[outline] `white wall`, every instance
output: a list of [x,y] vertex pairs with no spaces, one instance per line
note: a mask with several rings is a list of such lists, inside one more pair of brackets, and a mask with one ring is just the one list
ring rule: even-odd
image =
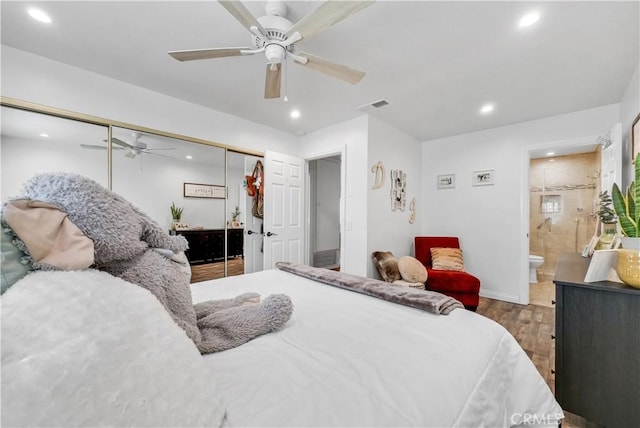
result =
[[[0,199],[4,200],[9,197],[20,196],[22,185],[29,179],[38,173],[61,172],[72,172],[81,174],[94,180],[106,187],[108,175],[106,151],[90,151],[84,150],[78,145],[70,145],[40,138],[28,139],[3,136],[0,145],[2,152],[0,159],[1,171],[1,184]],[[96,131],[99,135],[102,130],[98,128]]]
[[[519,303],[523,283],[527,282],[528,214],[525,210],[527,194],[522,193],[522,181],[527,180],[528,170],[522,169],[525,147],[542,143],[575,139],[584,136],[602,135],[620,120],[619,104],[608,106],[441,139],[423,142],[422,147],[423,189],[423,209],[418,211],[422,221],[422,235],[456,236],[460,238],[467,270],[481,279],[481,295]],[[493,169],[495,173],[495,185],[473,187],[471,179],[473,170]],[[456,174],[456,188],[437,190],[436,179],[438,174]]]
[[[418,140],[370,115],[369,120],[368,176],[367,185],[368,226],[367,251],[368,255],[375,251],[391,251],[397,258],[412,254],[413,238],[420,234],[421,212],[423,208],[421,190],[422,186],[421,161],[420,155],[421,145]],[[406,206],[405,211],[391,211],[391,170],[400,169],[407,175],[406,190]],[[371,172],[371,166],[381,160],[385,168],[385,178],[383,187],[373,190],[374,176]],[[410,212],[409,207],[412,198],[416,199],[416,206],[417,214],[414,224],[409,223]],[[367,277],[380,278],[369,255],[368,262]]]
[[626,89],[622,100],[620,104],[620,114],[622,126],[623,143],[623,188],[626,188],[634,179],[634,171],[631,156],[631,136],[630,131],[633,120],[640,114],[640,61],[631,77]]
[[318,158],[322,155],[340,153],[345,147],[346,153],[342,160],[345,173],[345,184],[346,192],[344,204],[344,237],[341,256],[341,270],[353,274],[366,276],[369,257],[367,253],[367,194],[366,190],[367,182],[368,117],[364,115],[357,118],[310,133],[300,139],[300,156],[306,159]]
[[4,96],[145,127],[207,140],[246,149],[263,151],[267,149],[291,155],[298,155],[298,138],[294,135],[230,115],[164,95],[81,69],[2,45],[1,78],[1,92]]

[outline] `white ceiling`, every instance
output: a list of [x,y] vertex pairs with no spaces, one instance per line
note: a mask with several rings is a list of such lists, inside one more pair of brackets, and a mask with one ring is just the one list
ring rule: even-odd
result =
[[[1,39],[4,44],[299,135],[361,115],[360,106],[385,97],[391,104],[371,113],[422,141],[520,122],[619,102],[638,61],[640,48],[639,1],[480,2],[380,1],[326,30],[296,44],[297,49],[368,72],[362,81],[354,86],[300,66],[290,65],[286,83],[289,102],[263,99],[265,60],[261,55],[206,60],[181,63],[166,55],[168,50],[250,46],[250,33],[215,1],[41,2],[1,1]],[[288,18],[294,22],[312,12],[321,2],[289,2]],[[47,26],[32,20],[25,11],[27,5],[37,5],[51,15],[55,23]],[[521,15],[536,8],[543,15],[537,25],[523,30],[516,26]],[[244,2],[255,17],[264,15],[264,2]],[[477,111],[484,102],[496,103],[495,113],[481,117]],[[287,113],[295,106],[303,115],[295,122]]]

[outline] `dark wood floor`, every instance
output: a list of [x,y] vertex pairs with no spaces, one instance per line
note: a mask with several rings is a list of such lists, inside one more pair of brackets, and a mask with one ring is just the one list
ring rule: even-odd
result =
[[[192,274],[191,283],[199,282],[211,279],[224,278],[224,262],[209,263],[196,265],[192,265],[191,268]],[[234,276],[244,274],[244,260],[242,257],[238,257],[227,260],[227,276]]]
[[497,322],[506,328],[516,339],[530,358],[553,392],[554,390],[554,378],[552,372],[555,366],[555,342],[550,338],[555,330],[555,314],[553,308],[534,305],[522,305],[489,299],[481,298],[477,312]]
[[[555,308],[536,305],[522,305],[484,298],[481,297],[477,312],[499,323],[513,335],[532,361],[553,392],[555,391],[554,378],[552,371],[555,367],[555,341],[551,338],[555,331]],[[594,428],[598,426],[587,421],[582,417],[565,412],[566,417],[562,424],[563,428]]]

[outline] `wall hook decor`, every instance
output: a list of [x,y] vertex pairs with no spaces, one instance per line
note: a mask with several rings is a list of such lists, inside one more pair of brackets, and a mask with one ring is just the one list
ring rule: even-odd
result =
[[412,224],[415,222],[416,211],[415,206],[415,196],[411,201],[409,205],[410,216],[409,217],[409,223]]
[[374,173],[374,183],[372,187],[374,189],[378,189],[382,187],[384,183],[385,173],[384,165],[383,165],[382,161],[378,161],[377,163],[372,166],[371,172]]
[[391,176],[391,207],[392,211],[400,210],[401,211],[405,211],[406,195],[406,174],[401,170],[392,170],[390,174]]

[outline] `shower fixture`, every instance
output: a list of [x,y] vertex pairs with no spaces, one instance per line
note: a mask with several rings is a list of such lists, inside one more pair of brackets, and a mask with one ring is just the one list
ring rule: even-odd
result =
[[552,232],[551,231],[552,218],[550,217],[546,217],[543,222],[537,226],[538,231],[539,230],[544,226],[546,226],[548,232]]

